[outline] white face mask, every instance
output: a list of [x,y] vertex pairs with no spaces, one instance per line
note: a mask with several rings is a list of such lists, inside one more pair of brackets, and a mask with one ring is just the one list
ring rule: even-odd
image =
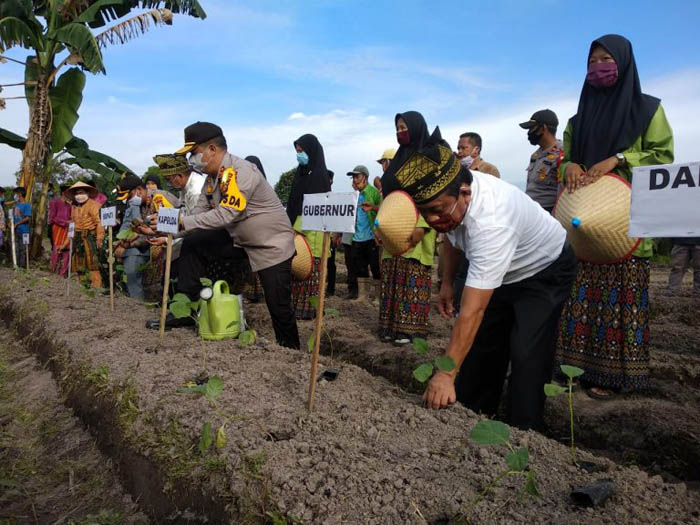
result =
[[474,159],[471,155],[467,155],[466,157],[460,159],[460,163],[463,167],[468,168],[470,167]]
[[81,203],[79,204],[85,203],[88,199],[88,195],[83,193],[81,194],[76,194],[74,198],[75,198],[76,202]]
[[188,163],[193,170],[201,174],[203,174],[206,167],[207,163],[203,162],[203,153],[200,153],[195,154],[191,155],[188,159]]
[[136,195],[128,200],[128,204],[132,205],[133,206],[140,206],[142,202],[142,198],[138,195]]
[[17,202],[20,200],[20,195],[18,194],[14,194],[13,197],[14,201]]

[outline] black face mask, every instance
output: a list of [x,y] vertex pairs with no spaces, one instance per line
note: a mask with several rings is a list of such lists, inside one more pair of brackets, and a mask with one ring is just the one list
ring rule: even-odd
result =
[[532,130],[528,131],[528,139],[531,144],[535,146],[539,145],[541,138],[543,134],[543,131],[536,132],[538,128],[533,128]]

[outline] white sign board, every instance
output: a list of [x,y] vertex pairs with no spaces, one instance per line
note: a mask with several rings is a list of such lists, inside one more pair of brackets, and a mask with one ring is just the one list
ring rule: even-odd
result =
[[302,229],[311,231],[346,232],[353,233],[355,229],[355,223],[357,215],[359,192],[351,192],[339,193],[327,192],[329,193],[308,194],[304,195],[302,211]]
[[24,233],[23,235],[22,233],[22,244],[25,245],[29,245],[30,241],[30,236],[28,233]]
[[634,237],[700,237],[700,161],[679,164],[648,166],[633,169],[629,236]]
[[174,234],[178,232],[179,228],[178,222],[180,209],[176,208],[168,208],[161,206],[158,211],[157,231],[164,233]]
[[104,227],[112,226],[112,227],[116,226],[116,207],[110,207],[106,208],[100,208],[100,216],[101,222]]
[[74,238],[75,229],[75,225],[74,222],[70,222],[68,225],[68,238]]

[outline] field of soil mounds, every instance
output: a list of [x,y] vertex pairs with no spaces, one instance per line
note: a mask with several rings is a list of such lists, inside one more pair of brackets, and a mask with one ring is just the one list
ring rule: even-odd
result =
[[[474,523],[615,523],[638,522],[686,523],[700,520],[700,495],[680,483],[669,483],[634,466],[628,468],[608,458],[582,451],[581,458],[598,464],[601,470],[591,474],[572,466],[568,446],[531,431],[510,430],[512,446],[530,449],[530,469],[534,471],[541,497],[521,496],[522,477],[507,476],[464,516],[471,503],[504,469],[505,447],[480,447],[470,441],[469,432],[482,418],[460,405],[440,412],[423,408],[410,375],[416,360],[410,349],[381,344],[374,336],[377,309],[369,303],[332,298],[330,304],[342,313],[328,322],[333,344],[332,366],[341,370],[337,381],[318,383],[314,412],[306,410],[310,360],[308,352],[283,349],[272,342],[265,305],[251,305],[247,317],[261,336],[257,343],[244,348],[238,341],[202,342],[191,329],[168,331],[163,344],[143,323],[158,313],[128,298],[116,297],[116,312],[110,312],[108,297],[79,293],[77,284],[66,299],[64,281],[38,271],[27,273],[0,268],[0,312],[4,329],[49,368],[66,402],[92,433],[102,453],[110,458],[126,490],[153,522],[269,523],[449,523],[465,517]],[[572,489],[602,479],[612,479],[616,492],[604,505],[594,508],[576,507],[568,496]],[[177,390],[203,376],[222,378],[223,390],[214,402]],[[225,422],[225,436],[201,451],[202,431],[208,422],[214,432]],[[447,335],[447,323],[436,322],[430,339],[435,353]],[[326,342],[320,370],[331,366],[331,345]],[[300,323],[302,342],[307,340],[312,323]],[[351,357],[367,351],[366,361]]]

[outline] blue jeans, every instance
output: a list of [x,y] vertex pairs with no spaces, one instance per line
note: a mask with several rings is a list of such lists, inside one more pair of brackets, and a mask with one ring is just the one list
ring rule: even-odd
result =
[[139,300],[144,300],[144,292],[142,282],[142,266],[148,263],[150,257],[147,253],[143,255],[127,255],[124,259],[124,268],[127,280],[127,290],[130,297]]

